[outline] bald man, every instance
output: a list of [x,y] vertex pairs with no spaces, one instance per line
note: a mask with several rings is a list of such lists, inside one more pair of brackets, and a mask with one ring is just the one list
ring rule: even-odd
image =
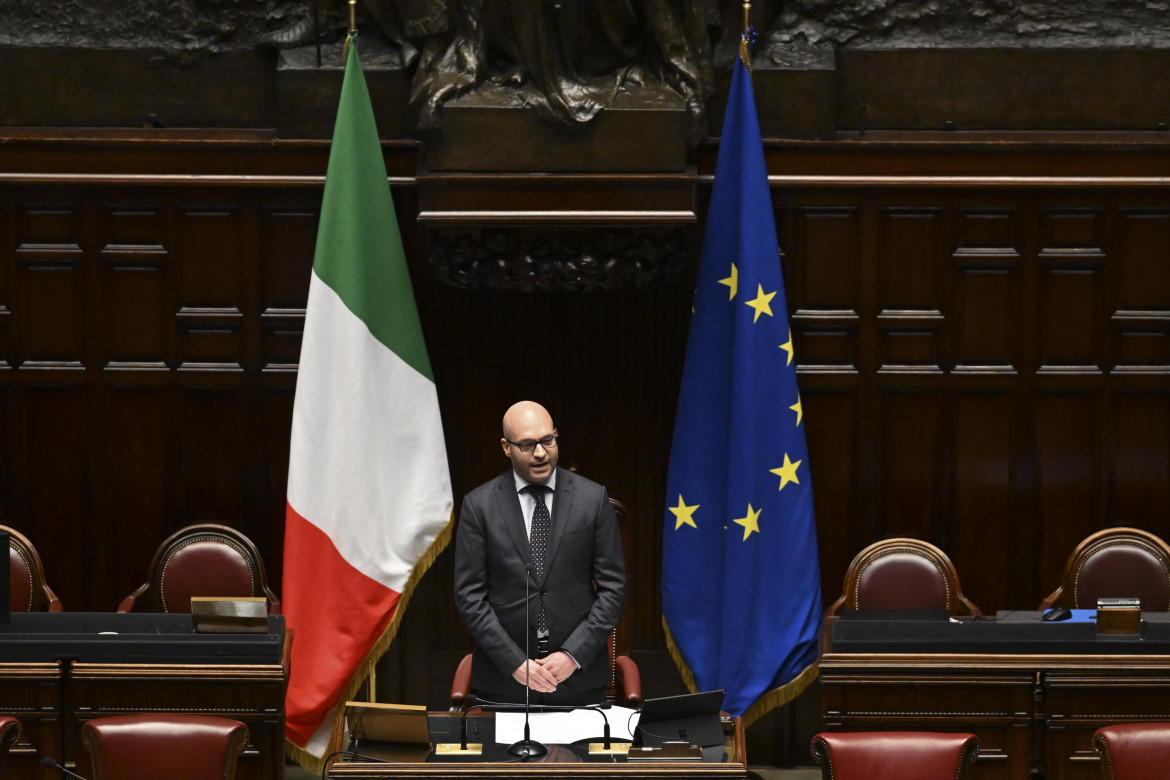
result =
[[611,673],[606,639],[619,620],[626,598],[626,579],[619,530],[605,487],[558,467],[557,431],[547,410],[536,402],[524,401],[511,406],[504,416],[501,446],[512,467],[507,472],[470,492],[463,501],[456,538],[455,595],[457,607],[474,641],[471,688],[478,697],[494,701],[524,702],[526,682],[534,704],[587,704],[603,702]]

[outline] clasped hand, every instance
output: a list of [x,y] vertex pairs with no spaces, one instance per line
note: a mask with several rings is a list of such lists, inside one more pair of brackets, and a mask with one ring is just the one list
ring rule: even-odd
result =
[[528,660],[520,665],[513,673],[513,678],[523,686],[526,682],[526,668],[527,670],[527,684],[534,691],[549,693],[554,692],[558,683],[562,682],[570,676],[577,668],[575,663],[569,655],[562,651],[557,651],[542,659]]

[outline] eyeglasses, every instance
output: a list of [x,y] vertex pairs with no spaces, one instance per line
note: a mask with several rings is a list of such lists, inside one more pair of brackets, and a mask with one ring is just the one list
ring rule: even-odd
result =
[[539,440],[533,441],[516,442],[511,440],[505,439],[510,444],[516,447],[523,453],[532,453],[538,444],[546,450],[554,449],[557,445],[558,436],[554,435],[550,435]]

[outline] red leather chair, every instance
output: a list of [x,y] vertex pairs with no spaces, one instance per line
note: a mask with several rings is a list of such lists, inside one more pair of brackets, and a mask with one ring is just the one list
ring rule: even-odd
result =
[[16,718],[9,716],[0,716],[0,780],[5,777],[5,769],[7,757],[10,750],[20,736],[20,723]]
[[1093,749],[1100,759],[1104,780],[1165,780],[1170,770],[1170,722],[1145,722],[1111,725],[1098,729],[1093,736]]
[[232,780],[235,776],[237,760],[248,742],[248,731],[243,723],[229,719],[209,716],[173,714],[118,716],[94,719],[85,723],[81,731],[81,740],[87,751],[90,763],[88,770],[79,767],[77,773],[92,780]]
[[871,544],[855,556],[846,574],[842,595],[826,612],[833,616],[844,610],[889,610],[946,609],[949,614],[982,615],[981,611],[963,594],[956,569],[946,554],[939,548],[927,542],[910,538],[891,538]]
[[812,756],[822,768],[822,780],[967,780],[970,766],[978,755],[979,741],[975,735],[966,733],[899,732],[842,732],[817,734],[811,741]]
[[10,536],[9,549],[10,571],[10,610],[17,612],[29,612],[40,611],[61,612],[63,608],[62,603],[46,582],[43,565],[39,555],[29,539],[15,529],[0,525],[0,530],[7,531]]
[[1099,531],[1084,539],[1073,551],[1066,563],[1060,586],[1040,604],[1041,611],[1060,605],[1072,609],[1094,609],[1098,598],[1138,597],[1143,611],[1170,611],[1170,547],[1158,536],[1139,529],[1119,527]]
[[117,612],[129,612],[142,605],[140,600],[147,596],[147,611],[181,613],[190,611],[191,596],[216,597],[266,597],[270,614],[278,614],[281,602],[268,586],[263,560],[253,542],[240,532],[227,526],[212,524],[198,524],[181,529],[167,538],[157,550],[150,565],[149,579],[121,602]]
[[[642,705],[642,694],[639,670],[636,663],[624,653],[625,615],[609,637],[608,646],[611,668],[611,679],[607,686],[607,700],[617,705],[637,709]],[[450,694],[450,711],[457,712],[463,709],[466,696],[470,693],[470,685],[473,655],[467,653],[458,666],[453,679]],[[628,511],[621,501],[611,497],[610,501],[617,517],[623,544],[623,551],[628,550]]]

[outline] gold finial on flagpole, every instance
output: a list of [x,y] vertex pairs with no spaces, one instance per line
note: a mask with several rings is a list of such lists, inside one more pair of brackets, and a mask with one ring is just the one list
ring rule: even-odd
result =
[[351,39],[357,35],[356,11],[356,0],[348,0],[348,32],[343,45],[342,57],[343,61],[346,60]]
[[751,33],[750,16],[751,4],[751,0],[743,0],[743,26],[739,50],[739,55],[749,73],[751,72],[751,65],[749,47],[749,40]]

